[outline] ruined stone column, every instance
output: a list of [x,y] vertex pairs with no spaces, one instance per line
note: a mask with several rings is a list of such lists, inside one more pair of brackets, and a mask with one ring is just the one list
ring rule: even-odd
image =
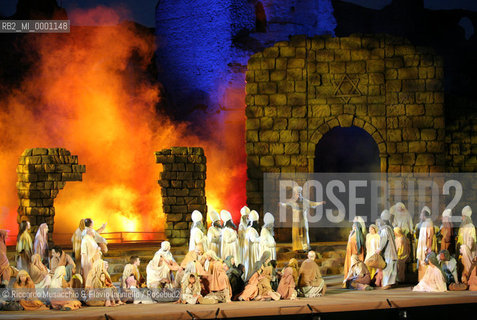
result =
[[158,182],[162,189],[163,210],[166,216],[165,236],[173,246],[182,246],[188,244],[191,216],[192,210],[199,210],[205,218],[207,210],[205,191],[206,167],[206,159],[203,149],[199,147],[173,147],[170,149],[165,149],[156,153],[156,162],[163,165],[163,171]]
[[54,200],[58,194],[59,190],[63,189],[67,181],[82,181],[82,175],[85,171],[85,165],[78,165],[78,157],[73,155],[67,150],[63,148],[35,148],[33,149],[26,149],[19,158],[19,163],[17,167],[17,174],[18,178],[17,187],[19,202],[17,221],[19,223],[24,219],[29,220],[32,228],[32,235],[34,236],[40,224],[47,223],[49,229],[48,240],[52,243],[52,235],[54,228],[54,217],[55,213]]

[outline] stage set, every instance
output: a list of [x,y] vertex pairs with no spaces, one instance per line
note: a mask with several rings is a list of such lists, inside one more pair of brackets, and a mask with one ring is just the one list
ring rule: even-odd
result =
[[[71,28],[53,33],[16,32],[8,35],[1,22],[0,51],[0,319],[227,319],[250,318],[355,319],[410,319],[463,317],[477,314],[477,240],[475,224],[477,203],[477,66],[476,7],[466,1],[454,9],[420,0],[391,0],[378,8],[375,1],[319,0],[161,0],[149,8],[139,8],[135,0],[102,1],[77,7],[54,0],[19,0],[15,10],[0,3],[0,20],[71,21]],[[386,200],[374,202],[374,189],[357,199],[356,173],[360,183],[385,182]],[[86,299],[38,299],[39,291],[105,293]],[[179,292],[176,302],[159,302],[141,293],[162,288]],[[28,298],[10,298],[10,292],[29,292]],[[309,181],[321,183],[310,196]],[[430,188],[418,188],[419,182],[430,182]],[[155,11],[153,21],[141,13]],[[280,189],[284,180],[295,183]],[[322,212],[322,221],[313,221]]]

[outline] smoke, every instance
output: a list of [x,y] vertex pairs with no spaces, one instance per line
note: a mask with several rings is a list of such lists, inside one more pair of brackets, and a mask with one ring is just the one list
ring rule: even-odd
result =
[[[154,36],[131,24],[123,23],[118,25],[97,27],[73,27],[70,34],[54,34],[28,35],[28,46],[38,57],[27,78],[1,102],[3,107],[0,112],[0,173],[2,177],[0,181],[0,204],[8,209],[0,213],[8,229],[17,231],[16,212],[18,205],[15,183],[18,158],[24,149],[38,147],[64,147],[79,157],[79,162],[87,167],[82,182],[69,182],[56,199],[55,233],[73,233],[81,218],[92,217],[98,226],[108,221],[107,231],[160,231],[164,228],[160,187],[157,183],[161,166],[155,163],[154,152],[173,146],[203,146],[207,157],[206,195],[210,206],[216,209],[226,208],[238,212],[245,199],[245,175],[243,134],[244,118],[243,111],[234,125],[224,125],[228,118],[212,118],[204,121],[201,137],[191,134],[187,123],[174,123],[166,116],[157,112],[155,108],[160,98],[160,91],[157,84],[147,79],[145,72],[154,52]],[[89,11],[76,11],[69,14],[80,25],[91,23],[99,17],[106,17],[107,24],[114,24],[123,19],[121,10],[115,14],[109,9],[100,7]]]

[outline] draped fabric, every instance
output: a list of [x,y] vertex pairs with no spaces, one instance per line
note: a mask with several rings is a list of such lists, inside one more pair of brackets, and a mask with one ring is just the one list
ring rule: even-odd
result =
[[408,262],[410,255],[410,244],[408,239],[401,233],[395,239],[396,246],[398,259],[397,262],[397,281],[402,282],[406,281],[405,280],[406,268],[406,263]]
[[16,248],[17,256],[17,269],[22,270],[28,271],[29,266],[31,261],[31,257],[33,254],[33,243],[32,239],[28,230],[25,230],[20,236],[17,242]]
[[278,287],[277,292],[280,294],[281,298],[287,300],[296,298],[297,293],[295,288],[296,284],[294,276],[294,271],[292,267],[288,266],[289,267],[284,268]]
[[245,267],[245,280],[251,277],[256,262],[260,260],[260,250],[259,243],[260,239],[257,231],[253,227],[249,226],[247,229],[245,237],[245,244],[243,249],[244,253],[244,259],[243,263]]
[[39,254],[34,254],[32,257],[32,261],[30,265],[30,274],[31,278],[35,284],[36,289],[37,288],[46,288],[50,286],[51,278],[49,274],[49,270],[47,268],[42,262],[42,260]]
[[89,275],[94,263],[99,260],[101,256],[99,247],[93,237],[88,234],[84,234],[82,239],[81,248],[81,259],[82,273],[85,283],[87,283]]
[[[65,279],[66,273],[66,268],[63,266],[58,266],[55,270],[51,283],[50,288],[55,289],[62,289],[65,291],[69,291],[72,290]],[[53,309],[74,310],[81,308],[81,302],[75,299],[67,300],[62,299],[56,300],[52,299],[50,302]]]
[[245,245],[245,235],[247,227],[247,225],[246,216],[242,216],[240,222],[238,229],[238,236],[239,248],[238,255],[239,253],[238,261],[236,261],[236,264],[244,263],[244,251],[243,249]]
[[221,250],[221,230],[213,225],[208,229],[207,235],[208,247],[208,249],[214,251],[219,257]]
[[8,258],[7,257],[7,250],[6,245],[7,231],[5,230],[0,230],[0,282],[4,282],[4,281],[8,283],[10,280],[11,275],[11,271]]
[[223,260],[229,256],[233,256],[236,263],[241,263],[240,261],[239,248],[239,244],[237,232],[233,229],[229,227],[225,227],[222,232],[221,245],[221,251],[220,255]]
[[34,244],[34,252],[35,254],[39,254],[41,258],[44,262],[48,260],[48,227],[46,223],[42,223],[39,227],[36,234]]
[[413,288],[413,291],[430,292],[442,292],[447,291],[447,288],[444,276],[439,268],[431,264],[429,264],[422,279],[419,281],[418,285]]
[[364,259],[364,248],[362,248],[359,252],[358,247],[357,236],[358,236],[357,232],[353,231],[352,231],[349,236],[346,251],[346,253],[343,272],[345,277],[346,277],[349,271],[349,269],[351,265],[351,256],[354,255],[359,255],[360,260],[363,261]]
[[392,229],[389,225],[384,225],[380,230],[380,250],[383,255],[384,259],[386,263],[386,267],[382,271],[382,287],[389,286],[395,284],[396,280],[397,272],[397,261],[398,259],[396,247],[394,235],[394,231]]
[[74,257],[77,264],[81,259],[81,250],[82,234],[85,228],[84,219],[81,219],[79,225],[79,226],[74,233],[71,240],[72,242]]
[[264,226],[261,230],[260,237],[260,256],[262,256],[265,251],[266,251],[270,252],[270,256],[271,260],[275,260],[277,259],[276,248],[276,243],[272,233],[270,229]]
[[[31,298],[21,299],[20,298],[19,302],[24,309],[24,310],[29,311],[41,310],[45,310],[50,309],[36,297],[36,293],[35,286],[33,281],[29,275],[25,270],[20,270],[17,276],[17,279],[13,285],[13,289],[19,289],[23,290],[28,291],[28,296]],[[26,277],[25,282],[21,282],[21,277]]]
[[147,275],[146,278],[148,288],[157,288],[164,284],[168,287],[171,287],[171,280],[172,280],[170,272],[171,270],[168,263],[164,257],[164,253],[159,250],[154,256],[154,257],[148,264],[146,270]]

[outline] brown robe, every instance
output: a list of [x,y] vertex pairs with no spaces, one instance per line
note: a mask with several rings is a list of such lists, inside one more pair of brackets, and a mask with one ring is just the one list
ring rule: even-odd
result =
[[295,289],[295,285],[296,285],[294,277],[294,269],[291,267],[286,267],[283,271],[283,273],[278,286],[277,291],[281,296],[281,298],[286,300],[291,298],[294,294],[296,292]]
[[312,287],[320,286],[323,281],[319,268],[315,261],[311,259],[306,259],[302,264],[299,271],[299,275],[298,286],[301,287],[313,286]]
[[454,251],[454,246],[452,246],[453,233],[453,229],[452,224],[448,222],[444,222],[442,227],[441,230],[442,239],[441,240],[441,246],[440,250],[448,250],[450,253]]
[[48,276],[49,272],[45,265],[42,263],[42,259],[40,255],[35,253],[32,257],[32,261],[30,265],[30,276],[34,283],[38,284],[44,280],[46,276]]
[[229,280],[226,274],[225,264],[221,261],[210,261],[209,268],[209,274],[208,278],[209,282],[209,291],[220,291],[225,290],[228,292],[229,300],[232,296],[232,291]]
[[7,231],[5,230],[0,230],[0,282],[4,281],[9,282],[11,277],[11,270],[8,259],[6,254],[7,252],[6,243],[5,243],[7,236]]
[[[44,310],[50,309],[41,302],[41,301],[35,298],[36,294],[35,286],[31,278],[26,271],[22,270],[17,274],[17,279],[13,285],[13,289],[19,289],[28,290],[31,294],[32,298],[19,301],[20,305],[27,311]],[[27,277],[25,283],[20,283],[20,278],[22,275]]]
[[255,272],[248,281],[247,285],[246,285],[244,290],[240,296],[239,295],[239,300],[249,301],[254,299],[258,294],[258,286],[259,278],[260,274],[257,272]]

